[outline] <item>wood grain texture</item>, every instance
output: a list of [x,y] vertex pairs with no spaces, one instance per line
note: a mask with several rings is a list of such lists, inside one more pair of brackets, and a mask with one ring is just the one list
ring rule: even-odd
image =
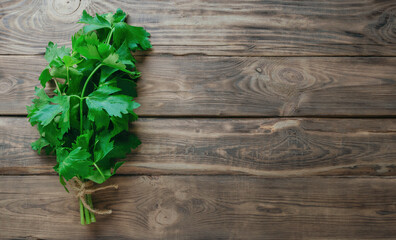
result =
[[[278,177],[332,175],[395,175],[396,135],[396,119],[303,119],[299,118],[287,119],[152,119],[146,118],[134,123],[131,131],[138,135],[143,144],[129,155],[125,164],[119,170],[118,174],[147,174],[151,175],[178,174],[217,174],[254,175],[266,177]],[[53,167],[55,163],[54,157],[40,156],[30,148],[30,143],[38,137],[36,129],[32,128],[25,118],[9,118],[1,117],[0,122],[0,174],[54,174]]]
[[[334,58],[320,57],[311,58],[303,57],[213,57],[191,56],[174,57],[170,56],[153,56],[140,59],[138,66],[143,75],[138,84],[139,101],[143,106],[137,110],[139,115],[146,116],[331,116],[396,116],[396,58],[380,57],[338,57]],[[43,56],[0,56],[0,114],[26,114],[26,105],[30,105],[34,95],[34,87],[39,85],[38,76],[46,64]]]
[[151,177],[141,176],[115,177],[108,182],[120,185],[119,191],[104,191],[94,196],[94,204],[99,208],[113,208],[113,214],[109,216],[98,216],[98,221],[88,226],[81,226],[79,222],[78,202],[71,194],[67,194],[55,176],[0,176],[0,231],[0,238],[22,239],[26,238],[55,239],[235,239],[393,239],[396,233],[395,179],[365,178],[311,178],[267,179],[248,177],[222,176],[171,176]]
[[395,0],[336,0],[328,0],[312,1],[308,0],[272,1],[241,1],[237,0],[193,1],[178,0],[169,2],[160,0],[138,1],[60,0],[52,1],[19,0],[15,1],[2,1],[0,7],[0,54],[32,54],[43,53],[49,40],[62,44],[70,45],[70,37],[80,26],[75,24],[79,19],[83,10],[87,9],[89,13],[114,11],[118,6],[130,14],[128,23],[143,26],[151,33],[154,49],[151,53],[183,55],[188,54],[260,56],[311,55],[352,55],[356,56],[369,55],[396,56],[395,14],[396,6]]

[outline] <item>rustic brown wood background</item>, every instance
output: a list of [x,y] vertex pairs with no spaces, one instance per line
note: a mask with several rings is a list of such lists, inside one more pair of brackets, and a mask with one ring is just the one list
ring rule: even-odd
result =
[[[133,1],[65,0],[0,0],[0,238],[5,239],[309,239],[396,239],[396,1],[392,0],[213,0],[209,1],[187,0],[164,1],[158,0]],[[40,71],[46,65],[43,55],[48,40],[70,46],[70,37],[80,26],[76,24],[84,8],[90,13],[113,11],[120,7],[129,14],[129,24],[144,26],[152,35],[153,50],[139,55],[139,67],[144,76],[139,80],[140,120],[133,125],[132,131],[139,135],[144,143],[131,154],[117,176],[108,182],[120,184],[120,190],[103,192],[94,196],[95,206],[114,209],[112,216],[99,216],[97,223],[86,226],[79,225],[78,201],[64,191],[52,169],[55,158],[37,155],[29,145],[39,134],[27,123],[25,105],[30,104]]]

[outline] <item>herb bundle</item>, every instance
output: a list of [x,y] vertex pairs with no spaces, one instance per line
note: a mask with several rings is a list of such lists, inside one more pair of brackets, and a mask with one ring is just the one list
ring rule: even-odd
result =
[[[115,174],[117,170],[123,163],[115,160],[126,157],[131,148],[135,148],[141,143],[137,137],[128,131],[130,121],[135,121],[138,117],[133,111],[140,106],[134,99],[136,95],[136,80],[140,75],[135,66],[136,61],[131,52],[138,50],[146,50],[152,47],[149,40],[150,35],[144,28],[132,26],[126,23],[126,13],[119,9],[114,13],[108,13],[91,17],[85,10],[79,22],[86,25],[72,36],[72,49],[58,46],[50,41],[46,49],[45,58],[49,64],[42,72],[39,78],[42,88],[36,87],[35,94],[38,98],[34,99],[32,105],[27,107],[29,120],[32,126],[36,125],[41,137],[31,145],[39,154],[43,150],[48,154],[56,155],[57,165],[53,168],[59,175],[60,182],[68,192],[65,182],[74,179],[74,186],[81,189],[80,206],[81,224],[96,222],[94,213],[99,211],[93,209],[91,193],[97,190],[88,190],[84,188],[91,186],[93,181],[99,185]],[[53,97],[48,96],[44,90],[49,81],[54,81],[56,87]]]

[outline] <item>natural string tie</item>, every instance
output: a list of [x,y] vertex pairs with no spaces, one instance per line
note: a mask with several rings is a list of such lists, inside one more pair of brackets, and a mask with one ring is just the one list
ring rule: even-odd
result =
[[82,182],[79,178],[75,177],[74,176],[73,181],[70,181],[72,189],[76,191],[76,192],[75,196],[80,199],[85,208],[89,210],[90,212],[101,215],[107,214],[111,214],[113,210],[103,210],[95,209],[91,208],[87,202],[86,203],[85,195],[87,194],[91,194],[98,191],[107,189],[111,188],[118,189],[118,185],[112,184],[114,185],[109,185],[102,187],[93,187],[93,183],[92,181]]

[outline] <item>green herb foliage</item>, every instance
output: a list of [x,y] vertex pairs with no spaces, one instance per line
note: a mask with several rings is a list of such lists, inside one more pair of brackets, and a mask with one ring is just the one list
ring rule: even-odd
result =
[[[90,180],[99,184],[110,178],[123,163],[115,160],[125,157],[132,148],[136,148],[140,143],[139,139],[128,131],[129,122],[136,120],[138,116],[133,111],[141,105],[134,101],[136,94],[136,85],[135,81],[140,75],[135,66],[136,61],[131,52],[150,49],[149,33],[143,28],[128,25],[125,21],[127,16],[120,8],[116,12],[93,16],[84,11],[79,23],[86,25],[72,36],[72,49],[49,42],[44,58],[50,63],[42,72],[39,78],[42,88],[36,87],[35,91],[38,98],[34,99],[32,105],[27,107],[29,120],[32,125],[37,127],[41,137],[31,145],[39,153],[44,150],[46,154],[55,154],[58,162],[54,168],[59,175],[61,184],[65,186],[65,182],[77,176],[80,180]],[[55,82],[56,90],[51,98],[44,89],[49,81]]]

